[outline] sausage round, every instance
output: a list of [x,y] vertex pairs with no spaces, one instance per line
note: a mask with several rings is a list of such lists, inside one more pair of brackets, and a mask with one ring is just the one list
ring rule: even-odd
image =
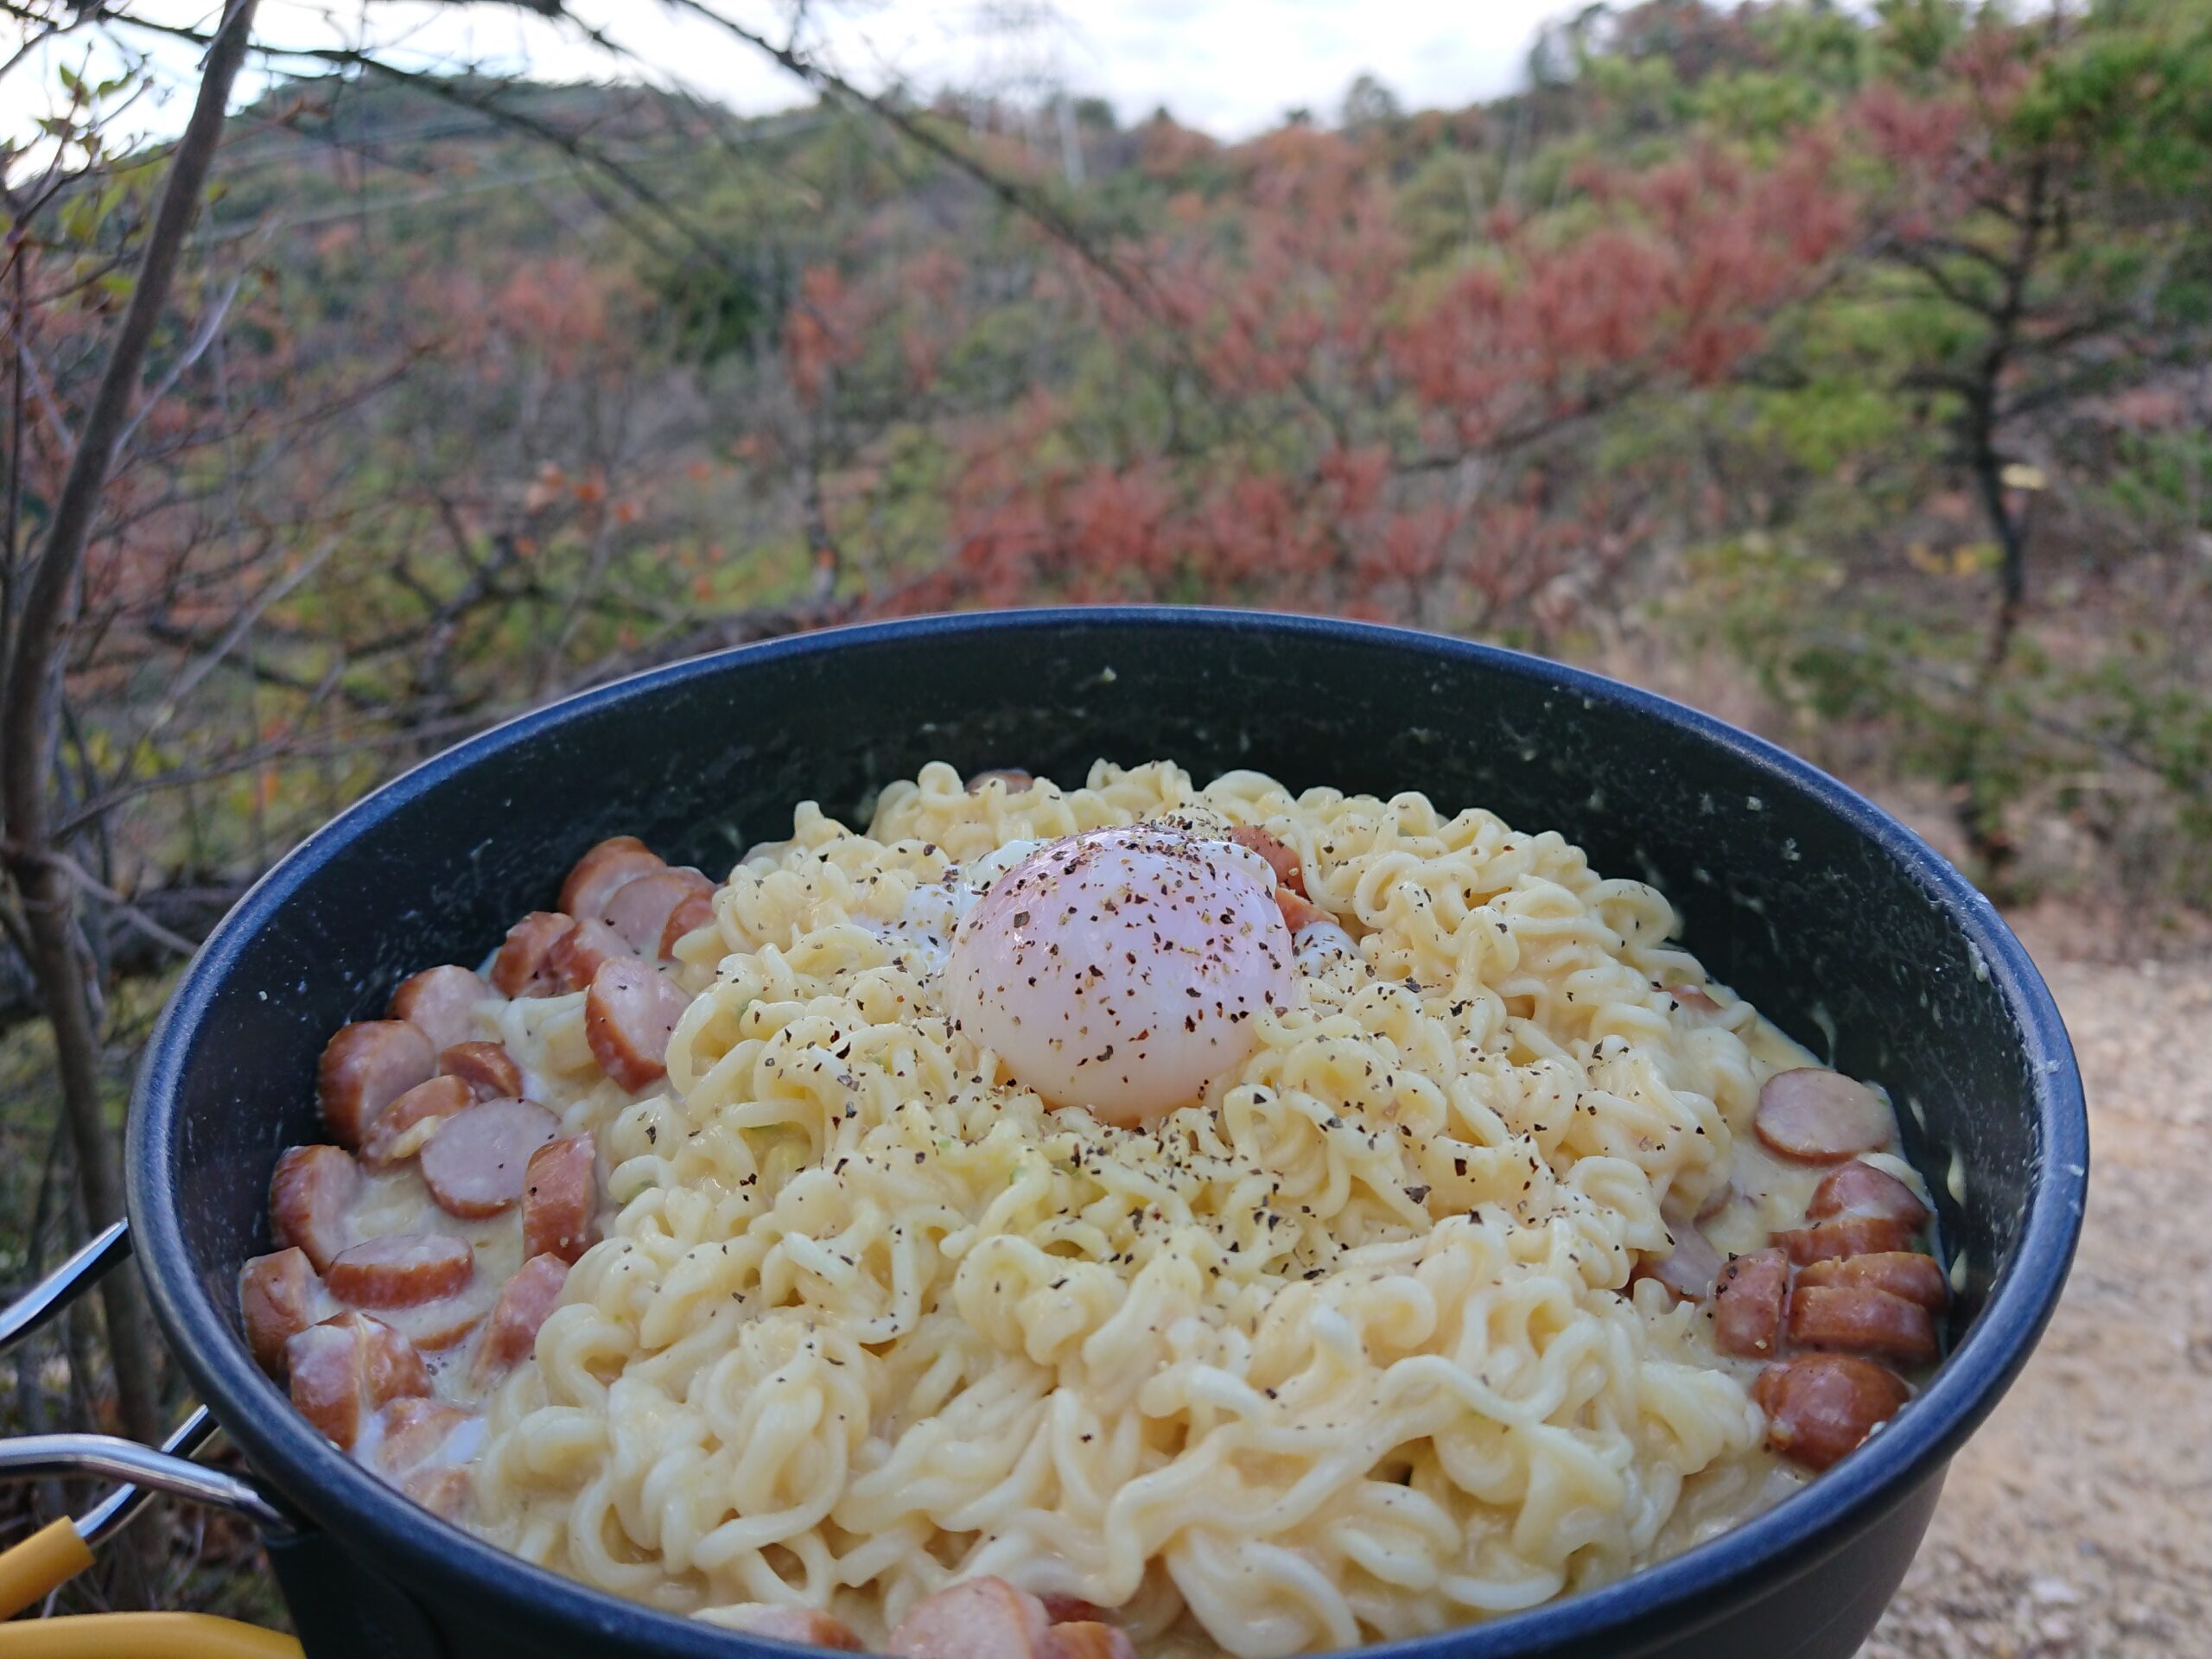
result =
[[574,918],[601,917],[608,900],[619,887],[632,879],[665,868],[664,861],[635,836],[620,836],[603,840],[588,850],[572,868],[561,888],[558,908]]
[[627,941],[606,923],[593,919],[580,921],[554,943],[545,958],[545,969],[553,976],[562,993],[572,992],[587,988],[599,966],[610,958],[635,954]]
[[1069,1621],[1054,1624],[1048,1629],[1039,1659],[1138,1659],[1136,1648],[1127,1632],[1114,1625],[1099,1621]]
[[494,1100],[473,1106],[446,1121],[419,1156],[420,1171],[435,1202],[449,1214],[463,1219],[482,1219],[499,1213],[520,1199],[531,1155],[556,1135],[554,1116],[540,1106],[517,1100]]
[[1631,1272],[1630,1280],[1650,1279],[1661,1284],[1678,1300],[1704,1301],[1712,1296],[1723,1266],[1720,1257],[1702,1232],[1694,1225],[1672,1224],[1669,1229],[1674,1246],[1667,1254],[1640,1262]]
[[1000,781],[1007,793],[1015,793],[1027,789],[1034,780],[1032,773],[1018,768],[993,768],[977,772],[968,778],[964,791],[971,796],[982,794],[992,781]]
[[602,1070],[626,1091],[636,1093],[664,1076],[668,1039],[690,1001],[677,982],[638,958],[627,957],[607,962],[595,975],[587,995],[584,1025],[588,1045]]
[[1854,1160],[1834,1170],[1820,1182],[1808,1204],[1806,1216],[1815,1222],[1843,1216],[1868,1217],[1902,1221],[1916,1229],[1927,1224],[1930,1212],[1908,1185],[1887,1172],[1863,1161]]
[[1720,1353],[1739,1357],[1773,1358],[1780,1352],[1779,1338],[1789,1289],[1789,1264],[1783,1250],[1769,1248],[1733,1259],[1718,1274],[1713,1311],[1715,1346]]
[[721,1628],[834,1650],[864,1651],[863,1644],[842,1621],[825,1612],[813,1609],[757,1603],[747,1603],[716,1609],[711,1621]]
[[475,1103],[475,1093],[463,1078],[445,1074],[416,1085],[395,1100],[380,1114],[364,1141],[360,1155],[362,1163],[371,1169],[383,1169],[416,1154],[436,1131],[428,1126],[456,1115]]
[[509,929],[489,970],[491,981],[500,994],[512,998],[549,995],[558,992],[558,977],[547,961],[555,944],[576,925],[571,917],[558,912],[532,912]]
[[472,1382],[480,1389],[486,1387],[530,1353],[541,1326],[558,1305],[569,1267],[556,1255],[542,1255],[528,1259],[503,1289],[489,1319],[473,1366]]
[[491,988],[480,976],[467,968],[448,964],[423,970],[402,982],[392,993],[386,1017],[411,1023],[425,1034],[435,1052],[467,1041],[476,1036],[476,1007],[492,995]]
[[379,1467],[391,1473],[402,1473],[433,1459],[460,1426],[470,1420],[470,1414],[458,1408],[425,1396],[396,1400],[384,1408],[380,1416],[380,1434],[375,1460]]
[[1709,1015],[1721,1012],[1721,1005],[1701,988],[1686,985],[1665,987],[1663,994],[1669,997],[1685,1011],[1700,1015]]
[[693,893],[686,896],[670,914],[660,938],[658,952],[659,958],[667,959],[674,957],[677,943],[689,933],[713,924],[716,918],[711,893]]
[[1759,1139],[1777,1153],[1803,1162],[1834,1163],[1887,1145],[1893,1128],[1888,1106],[1871,1089],[1835,1071],[1821,1068],[1802,1068],[1779,1072],[1768,1078],[1760,1091],[1753,1124]]
[[1940,1313],[1949,1303],[1949,1286],[1940,1264],[1929,1255],[1910,1251],[1891,1251],[1821,1260],[1806,1265],[1796,1277],[1799,1287],[1840,1287],[1877,1289],[1904,1299]]
[[1862,1255],[1903,1251],[1911,1243],[1916,1229],[1903,1221],[1872,1217],[1839,1217],[1806,1228],[1775,1232],[1771,1242],[1787,1249],[1793,1262],[1802,1267],[1818,1261]]
[[1769,1418],[1768,1443],[1775,1451],[1816,1471],[1828,1468],[1863,1442],[1876,1427],[1894,1416],[1910,1397],[1906,1384],[1891,1372],[1870,1361],[1840,1354],[1808,1352],[1768,1368],[1753,1383],[1753,1397]]
[[522,1199],[524,1258],[550,1253],[572,1265],[593,1243],[596,1201],[594,1178],[595,1148],[588,1134],[553,1141],[538,1148],[528,1160]]
[[889,1635],[885,1651],[897,1659],[1043,1659],[1050,1622],[1042,1602],[1000,1579],[986,1577],[963,1581],[928,1597],[911,1608]]
[[1791,1294],[1788,1326],[1789,1340],[1802,1347],[1841,1350],[1891,1359],[1911,1367],[1932,1363],[1940,1353],[1932,1317],[1927,1307],[1883,1290],[1864,1287],[1800,1285]]
[[385,1324],[361,1313],[347,1313],[311,1327],[291,1338],[285,1350],[293,1403],[313,1424],[341,1448],[351,1450],[368,1417],[396,1397],[428,1395],[431,1387],[427,1369],[412,1344]]
[[448,1522],[458,1522],[467,1510],[473,1489],[473,1477],[468,1470],[451,1465],[433,1465],[412,1471],[399,1481],[403,1494],[427,1510]]
[[1279,885],[1274,891],[1274,899],[1287,925],[1294,936],[1317,924],[1332,922],[1332,915],[1287,886]]
[[241,1271],[239,1293],[242,1325],[252,1354],[265,1372],[280,1381],[285,1380],[285,1347],[291,1338],[315,1324],[315,1306],[320,1284],[312,1264],[302,1249],[289,1248],[249,1260]]
[[664,869],[624,883],[607,902],[600,917],[631,952],[657,957],[663,936],[675,912],[690,897],[711,895],[714,885],[696,870]]
[[376,1309],[416,1306],[456,1294],[468,1285],[474,1274],[474,1252],[467,1242],[450,1236],[432,1234],[397,1234],[372,1238],[343,1252],[334,1260],[326,1274],[326,1286],[334,1298],[353,1306]]
[[1260,855],[1274,870],[1278,883],[1302,899],[1308,895],[1300,856],[1292,848],[1266,830],[1255,826],[1236,826],[1230,831],[1230,840]]
[[401,1020],[357,1022],[341,1027],[324,1048],[318,1068],[318,1096],[324,1121],[335,1141],[350,1149],[359,1147],[381,1110],[398,1096],[435,1075],[436,1050],[416,1027]]
[[288,1149],[278,1159],[270,1183],[270,1208],[273,1230],[280,1244],[299,1248],[318,1272],[325,1269],[347,1243],[346,1212],[360,1187],[359,1166],[346,1150],[326,1143]]
[[458,1044],[442,1052],[438,1060],[441,1073],[458,1077],[468,1085],[476,1101],[524,1096],[524,1078],[518,1065],[501,1044],[484,1040]]
[[409,1339],[420,1352],[442,1353],[460,1344],[483,1323],[488,1311],[481,1287],[474,1285],[466,1292],[411,1306],[395,1306],[378,1310],[378,1317]]

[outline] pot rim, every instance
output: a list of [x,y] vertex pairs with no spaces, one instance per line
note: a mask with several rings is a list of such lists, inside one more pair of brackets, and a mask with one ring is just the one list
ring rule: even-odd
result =
[[428,1514],[317,1434],[251,1362],[224,1307],[191,1273],[175,1191],[163,1178],[186,1062],[208,1007],[246,944],[301,886],[370,828],[482,760],[580,716],[723,671],[733,661],[766,662],[947,638],[989,639],[1074,627],[1095,632],[1171,630],[1224,646],[1258,635],[1348,643],[1461,662],[1657,721],[1809,795],[1906,871],[1977,951],[2016,1022],[2032,1077],[2039,1151],[2025,1225],[1975,1322],[1916,1402],[1852,1457],[1773,1509],[1683,1554],[1554,1602],[1477,1624],[1352,1650],[1376,1659],[1538,1654],[1663,1620],[1670,1630],[1691,1628],[1719,1611],[1720,1592],[1779,1582],[1808,1571],[1904,1494],[1933,1477],[1993,1408],[2027,1358],[2058,1300],[2082,1222],[2088,1160],[2086,1103],[2077,1066],[2055,1001],[2026,951],[1986,899],[1912,830],[1829,775],[1775,746],[1689,707],[1586,671],[1500,647],[1380,625],[1266,612],[1135,606],[961,613],[859,624],[741,646],[647,670],[513,718],[421,763],[349,807],[294,849],[249,890],[200,947],[158,1021],[133,1090],[126,1141],[128,1201],[150,1300],[182,1367],[239,1446],[317,1523],[343,1539],[358,1537],[396,1580],[495,1601],[498,1611],[623,1643],[642,1654],[705,1659],[745,1650],[743,1637],[629,1601],[529,1563]]

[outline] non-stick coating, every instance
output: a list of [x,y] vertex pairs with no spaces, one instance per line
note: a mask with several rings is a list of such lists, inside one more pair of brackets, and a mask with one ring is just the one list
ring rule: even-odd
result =
[[[426,963],[478,960],[518,914],[551,905],[563,871],[593,841],[621,831],[716,871],[753,841],[784,836],[802,798],[855,822],[879,786],[938,758],[965,769],[1014,765],[1072,782],[1096,759],[1173,758],[1202,778],[1237,766],[1349,791],[1422,791],[1446,810],[1480,803],[1522,828],[1561,830],[1604,871],[1649,880],[1675,901],[1688,946],[1798,1039],[1847,1071],[1885,1083],[1902,1104],[1910,1152],[1936,1194],[1945,1249],[1965,1267],[1952,1324],[1956,1350],[1926,1396],[1858,1455],[1761,1521],[1672,1563],[1535,1612],[1389,1650],[1435,1656],[1699,1654],[1700,1659],[1847,1659],[1910,1558],[1945,1460],[2022,1363],[2056,1299],[2078,1229],[2088,1151],[2079,1079],[2054,1005],[2022,950],[1980,896],[1891,818],[1782,752],[1674,704],[1533,658],[1389,629],[1242,613],[1137,610],[1039,612],[917,620],[780,642],[663,669],[525,717],[429,762],[341,817],[272,872],[211,938],[176,995],[142,1074],[131,1120],[130,1199],[160,1316],[189,1375],[259,1470],[357,1562],[404,1586],[459,1655],[728,1655],[783,1650],[641,1611],[525,1567],[425,1516],[323,1443],[254,1367],[237,1334],[232,1285],[243,1259],[266,1248],[265,1178],[283,1146],[320,1138],[311,1087],[316,1053],[339,1024],[378,1013],[396,981]],[[345,1638],[361,1618],[327,1569],[286,1576],[321,1653],[421,1652],[418,1636]]]

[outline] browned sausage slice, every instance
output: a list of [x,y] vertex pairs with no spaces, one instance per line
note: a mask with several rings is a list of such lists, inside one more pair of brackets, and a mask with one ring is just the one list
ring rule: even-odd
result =
[[507,1209],[521,1197],[531,1155],[556,1135],[556,1119],[542,1107],[516,1100],[495,1100],[474,1105],[446,1121],[419,1156],[420,1171],[434,1200],[448,1213],[462,1219],[483,1219]]
[[713,1621],[718,1627],[820,1648],[847,1651],[864,1651],[863,1644],[841,1620],[819,1610],[749,1602],[716,1610]]
[[635,836],[620,836],[599,842],[586,852],[571,870],[560,892],[559,909],[577,918],[600,917],[614,892],[629,880],[665,868],[664,861]]
[[474,1363],[472,1381],[479,1389],[485,1388],[530,1354],[540,1328],[559,1303],[569,1267],[560,1257],[546,1255],[528,1259],[505,1287],[489,1319]]
[[575,925],[573,918],[558,912],[532,912],[510,928],[491,966],[490,979],[499,993],[512,998],[556,995],[559,989],[557,977],[546,960],[556,943]]
[[662,931],[658,954],[660,958],[668,959],[674,956],[677,942],[690,932],[712,925],[716,918],[711,893],[694,893],[686,896],[671,912]]
[[1255,826],[1236,826],[1230,830],[1230,840],[1260,855],[1274,870],[1278,883],[1302,899],[1308,896],[1299,854],[1268,830]]
[[1054,1624],[1048,1629],[1040,1659],[1137,1659],[1137,1650],[1127,1632],[1112,1624],[1094,1621],[1071,1621]]
[[1791,1294],[1788,1330],[1790,1340],[1800,1346],[1847,1351],[1889,1359],[1910,1366],[1931,1363],[1940,1352],[1931,1315],[1927,1307],[1882,1290],[1864,1287],[1800,1286]]
[[493,995],[490,988],[480,976],[467,968],[448,964],[426,969],[402,982],[392,994],[386,1017],[414,1024],[429,1041],[435,1052],[475,1038],[477,1006]]
[[1673,1249],[1666,1254],[1639,1262],[1630,1274],[1631,1281],[1649,1278],[1662,1285],[1676,1300],[1704,1301],[1713,1295],[1717,1279],[1722,1269],[1722,1260],[1701,1231],[1694,1225],[1669,1224]]
[[972,796],[981,794],[989,784],[995,780],[1000,782],[1009,795],[1025,790],[1034,781],[1033,774],[1019,768],[994,768],[980,771],[969,777],[965,784],[965,792]]
[[1000,1579],[987,1576],[959,1583],[925,1599],[910,1610],[889,1635],[885,1652],[899,1659],[1043,1659],[1050,1622],[1042,1602]]
[[1294,935],[1316,924],[1334,921],[1332,915],[1287,886],[1278,886],[1274,891],[1274,899],[1288,929]]
[[582,921],[556,941],[545,957],[545,969],[554,976],[562,993],[572,992],[588,988],[599,966],[608,959],[634,954],[628,942],[607,924],[595,919]]
[[1779,1338],[1789,1289],[1789,1264],[1783,1250],[1767,1248],[1728,1262],[1718,1276],[1713,1311],[1715,1346],[1721,1353],[1739,1357],[1773,1358],[1779,1353]]
[[311,1262],[302,1249],[291,1248],[248,1260],[241,1272],[239,1292],[242,1325],[251,1350],[264,1370],[279,1381],[284,1380],[284,1351],[290,1338],[315,1325],[318,1281]]
[[481,1287],[472,1287],[468,1293],[446,1297],[414,1306],[397,1306],[378,1310],[378,1317],[404,1335],[423,1354],[448,1351],[467,1339],[483,1322],[488,1311]]
[[400,1489],[404,1495],[427,1510],[448,1522],[458,1522],[467,1510],[474,1481],[468,1470],[450,1465],[435,1465],[415,1470],[401,1478]]
[[342,1448],[351,1449],[368,1417],[393,1399],[429,1393],[429,1376],[419,1355],[405,1338],[381,1322],[360,1313],[347,1313],[298,1333],[286,1344],[293,1404],[320,1430]]
[[626,1090],[636,1093],[664,1076],[668,1039],[687,1007],[690,999],[672,979],[638,958],[621,958],[604,963],[595,976],[587,995],[585,1027],[588,1042],[601,1069]]
[[1941,1312],[1948,1305],[1949,1287],[1942,1269],[1932,1257],[1915,1252],[1892,1251],[1821,1260],[1805,1266],[1797,1275],[1800,1287],[1835,1286],[1879,1290],[1913,1302],[1933,1312]]
[[340,1147],[323,1144],[289,1148],[279,1157],[270,1185],[272,1225],[279,1243],[301,1249],[318,1272],[326,1268],[347,1243],[346,1212],[360,1188],[360,1170],[353,1157]]
[[327,1287],[334,1298],[352,1306],[378,1309],[416,1306],[456,1294],[468,1285],[474,1274],[474,1252],[466,1240],[435,1234],[397,1234],[372,1238],[343,1252],[333,1261],[326,1274]]
[[469,1412],[429,1397],[398,1399],[385,1407],[380,1415],[380,1437],[374,1459],[378,1467],[389,1473],[403,1473],[435,1459],[461,1425],[471,1420]]
[[1838,1168],[1821,1179],[1808,1206],[1807,1216],[1815,1222],[1842,1216],[1871,1217],[1906,1222],[1916,1230],[1929,1220],[1929,1210],[1905,1183],[1886,1172],[1864,1161],[1854,1160]]
[[501,1043],[474,1041],[457,1045],[441,1052],[438,1061],[441,1073],[461,1078],[478,1101],[505,1097],[522,1097],[524,1094],[524,1081],[520,1068]]
[[1820,1068],[1802,1068],[1775,1073],[1762,1087],[1753,1123],[1759,1139],[1775,1152],[1801,1161],[1831,1164],[1880,1148],[1889,1143],[1893,1128],[1888,1107],[1871,1089],[1835,1071]]
[[1880,1217],[1848,1216],[1821,1222],[1808,1228],[1779,1231],[1771,1236],[1773,1243],[1787,1249],[1793,1262],[1802,1267],[1818,1261],[1862,1255],[1903,1251],[1910,1245],[1916,1230],[1905,1222]]
[[318,1096],[325,1122],[334,1139],[348,1148],[359,1147],[378,1114],[395,1098],[435,1074],[436,1052],[421,1030],[404,1020],[362,1021],[342,1027],[324,1048],[318,1071]]
[[1894,1416],[1910,1397],[1906,1383],[1885,1369],[1869,1361],[1840,1354],[1808,1352],[1769,1368],[1756,1380],[1751,1393],[1769,1418],[1768,1443],[1775,1451],[1816,1471],[1827,1469],[1862,1443],[1876,1427]]
[[594,1241],[593,1225],[597,1206],[594,1182],[595,1148],[588,1134],[550,1141],[532,1154],[527,1166],[523,1198],[524,1257],[550,1254],[573,1264]]
[[417,1154],[435,1131],[425,1126],[448,1118],[475,1103],[476,1096],[467,1082],[454,1076],[439,1076],[415,1086],[396,1099],[379,1115],[361,1147],[361,1162],[371,1169],[383,1169]]
[[661,939],[674,912],[690,897],[711,895],[714,885],[696,870],[668,869],[626,881],[607,901],[601,917],[632,952],[643,956],[658,956]]

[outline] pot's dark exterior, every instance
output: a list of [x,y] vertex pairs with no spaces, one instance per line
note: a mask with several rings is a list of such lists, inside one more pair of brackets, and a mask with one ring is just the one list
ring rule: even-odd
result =
[[[428,963],[478,959],[517,914],[550,904],[562,872],[594,840],[625,830],[711,869],[787,828],[792,803],[810,798],[851,822],[877,786],[938,757],[964,769],[1012,764],[1073,780],[1096,759],[1173,758],[1200,776],[1249,766],[1300,785],[1427,792],[1446,810],[1481,803],[1521,827],[1560,829],[1603,870],[1650,880],[1675,900],[1690,947],[1802,1041],[1897,1095],[1915,1161],[1934,1179],[1946,1249],[1966,1261],[1948,1360],[1921,1402],[1853,1458],[1774,1512],[1680,1559],[1553,1607],[1382,1649],[1402,1659],[1849,1659],[1896,1587],[1929,1521],[1946,1462],[2024,1362],[2058,1295],[2080,1224],[2088,1154],[2081,1083],[2055,1005],[2024,951],[1981,897],[1904,828],[1823,775],[1760,741],[1665,701],[1550,664],[1451,640],[1331,621],[1211,612],[1091,609],[925,619],[785,640],[655,671],[515,721],[427,763],[345,814],[271,872],[224,923],[190,969],[157,1033],[134,1099],[128,1160],[131,1210],[156,1309],[187,1371],[263,1478],[323,1534],[272,1551],[313,1659],[727,1658],[794,1650],[642,1610],[526,1566],[433,1519],[352,1465],[305,1424],[253,1364],[237,1332],[232,1285],[243,1258],[267,1248],[264,1191],[277,1149],[320,1136],[311,1096],[315,1056],[337,1025],[376,1013],[396,980]],[[1946,1189],[1954,1153],[1966,1173],[1961,1197]]]

